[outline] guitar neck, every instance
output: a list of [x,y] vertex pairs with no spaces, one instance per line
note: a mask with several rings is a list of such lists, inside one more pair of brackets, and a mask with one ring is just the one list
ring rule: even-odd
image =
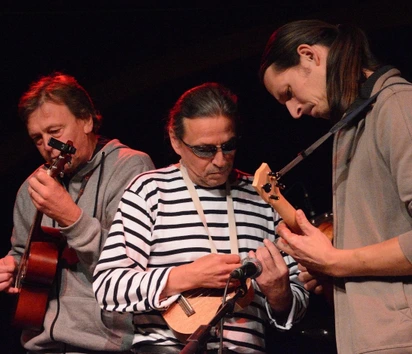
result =
[[19,263],[18,270],[15,280],[15,287],[20,289],[25,275],[27,263],[30,253],[30,247],[35,236],[35,231],[40,229],[43,213],[37,210],[36,211],[26,242],[24,252]]
[[279,194],[278,197],[279,199],[276,200],[271,198],[269,203],[280,216],[283,220],[294,233],[301,233],[301,231],[299,225],[297,224],[295,216],[296,210],[283,196],[284,195]]

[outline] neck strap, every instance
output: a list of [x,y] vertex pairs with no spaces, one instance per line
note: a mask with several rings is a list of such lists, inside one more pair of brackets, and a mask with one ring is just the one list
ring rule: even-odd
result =
[[[198,194],[193,183],[189,177],[186,169],[184,165],[180,161],[180,168],[184,182],[185,182],[199,216],[209,237],[210,248],[212,253],[217,253],[217,250],[215,246],[208,228],[207,222],[203,210]],[[231,253],[234,254],[238,254],[238,248],[236,228],[234,213],[233,201],[232,199],[229,182],[227,180],[226,185],[226,194],[228,215],[229,235],[230,239]]]
[[372,96],[370,96],[374,85],[379,77],[394,67],[391,66],[384,66],[372,74],[361,87],[359,96],[358,96],[345,113],[342,119],[334,125],[332,127],[328,132],[316,141],[308,148],[298,154],[299,155],[278,172],[276,174],[277,179],[279,179],[290,170],[309,155],[332,135],[341,129],[347,126],[355,121],[355,118],[359,118],[360,114],[365,111],[367,107],[374,103],[380,93],[388,87],[398,84],[405,84],[410,85],[410,83],[401,82],[390,84],[384,87]]

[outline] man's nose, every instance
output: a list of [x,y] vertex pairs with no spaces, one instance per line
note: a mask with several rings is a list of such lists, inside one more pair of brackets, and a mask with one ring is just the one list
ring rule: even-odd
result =
[[53,150],[53,147],[49,146],[49,143],[48,145],[50,138],[50,136],[43,136],[43,147],[46,151],[50,151],[49,152]]
[[218,149],[215,155],[214,154],[213,163],[217,166],[224,166],[226,162],[226,157],[221,148],[222,147],[218,147]]
[[290,100],[286,102],[286,106],[288,110],[293,118],[298,119],[302,116],[303,111],[302,106],[301,104],[295,101]]

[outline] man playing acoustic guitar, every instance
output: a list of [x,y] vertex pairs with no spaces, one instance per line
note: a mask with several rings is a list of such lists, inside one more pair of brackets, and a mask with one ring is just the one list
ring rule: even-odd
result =
[[[206,83],[186,91],[170,111],[167,132],[173,149],[180,158],[180,162],[161,169],[138,175],[125,191],[95,272],[93,285],[96,297],[102,308],[110,311],[133,312],[138,329],[134,339],[136,353],[180,353],[187,337],[198,328],[209,323],[222,303],[221,295],[217,290],[224,289],[233,272],[239,268],[248,255],[261,263],[262,273],[248,284],[246,299],[223,322],[223,334],[219,325],[204,349],[215,354],[221,346],[225,353],[266,353],[264,337],[265,325],[269,323],[282,330],[287,330],[303,316],[307,307],[308,293],[297,279],[298,273],[296,262],[289,256],[283,257],[273,244],[275,237],[274,229],[280,217],[254,190],[251,176],[233,168],[239,133],[237,98],[228,89],[217,83]],[[237,281],[230,281],[231,289],[238,287]]]
[[[19,189],[14,209],[14,227],[11,241],[12,247],[8,255],[0,260],[0,290],[15,295],[17,304],[13,322],[23,330],[21,339],[25,349],[30,353],[128,353],[134,336],[131,316],[102,312],[94,299],[91,282],[93,272],[125,186],[135,174],[155,168],[148,154],[133,150],[117,141],[104,139],[97,134],[101,120],[87,92],[69,75],[54,73],[33,83],[19,101],[19,112],[30,137],[49,167],[42,166],[29,177]],[[62,157],[68,159],[59,165],[62,173],[50,174],[51,169]],[[46,299],[43,308],[37,298],[44,290],[46,284],[51,286],[46,292]],[[55,230],[55,238],[43,230]],[[34,273],[39,275],[28,278]]]

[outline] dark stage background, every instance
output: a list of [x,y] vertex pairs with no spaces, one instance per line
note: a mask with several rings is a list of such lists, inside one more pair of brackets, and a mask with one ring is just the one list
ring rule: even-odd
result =
[[[158,168],[176,162],[176,156],[172,155],[163,133],[164,119],[172,105],[185,90],[207,81],[218,81],[228,86],[239,96],[244,128],[241,145],[237,153],[236,167],[252,174],[264,161],[278,171],[330,128],[328,121],[304,117],[297,121],[291,119],[286,109],[275,102],[259,83],[257,76],[259,62],[264,46],[272,31],[285,22],[296,19],[317,18],[336,23],[352,22],[363,27],[371,39],[373,50],[383,62],[397,66],[408,79],[412,78],[411,64],[412,2],[347,1],[343,2],[290,0],[286,1],[230,1],[186,2],[146,1],[87,1],[82,2],[45,1],[23,6],[17,2],[3,2],[0,9],[1,60],[0,65],[1,90],[0,149],[0,168],[3,230],[0,240],[0,257],[7,253],[12,225],[12,211],[15,195],[20,184],[42,162],[38,153],[26,136],[25,130],[17,118],[16,109],[18,99],[32,81],[55,70],[74,75],[89,92],[104,118],[102,133],[110,137],[116,137],[133,148],[149,152]],[[314,215],[320,215],[331,210],[331,140],[327,142],[283,177],[285,195],[295,205]],[[333,314],[321,298],[315,297],[306,321],[293,332],[280,336],[271,333],[271,347],[286,346],[282,353],[333,353]],[[2,353],[19,353],[18,332],[9,326],[11,300],[4,294],[0,294],[0,340]],[[330,336],[322,334],[324,329],[329,332]]]

